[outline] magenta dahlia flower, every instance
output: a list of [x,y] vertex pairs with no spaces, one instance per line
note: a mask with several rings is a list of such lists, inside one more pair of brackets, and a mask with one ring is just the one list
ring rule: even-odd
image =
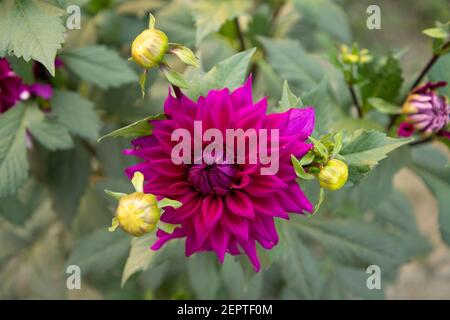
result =
[[443,81],[434,83],[429,82],[414,89],[407,99],[402,110],[406,117],[406,122],[401,123],[398,132],[399,136],[409,136],[415,131],[419,131],[426,135],[437,133],[439,134],[447,125],[450,120],[450,107],[447,98],[438,94],[436,89],[447,85],[447,83]]
[[[314,126],[314,110],[310,107],[299,109],[291,109],[283,113],[266,115],[267,107],[266,97],[255,104],[252,100],[252,83],[250,77],[243,86],[231,92],[227,89],[211,90],[206,97],[200,97],[196,103],[183,95],[177,98],[172,97],[170,92],[165,102],[164,109],[167,119],[150,121],[154,127],[152,135],[134,139],[132,150],[124,150],[125,154],[139,157],[144,161],[125,170],[130,179],[137,170],[145,176],[144,192],[181,201],[182,206],[177,209],[167,208],[160,218],[163,222],[179,225],[173,233],[169,234],[161,230],[157,231],[157,241],[152,245],[152,250],[158,250],[168,241],[175,238],[186,238],[185,249],[187,256],[200,251],[214,251],[222,263],[226,253],[237,255],[243,253],[247,254],[256,272],[261,267],[256,251],[257,243],[266,249],[270,249],[278,243],[278,237],[274,221],[275,217],[289,219],[288,213],[300,214],[313,211],[313,206],[299,187],[291,161],[291,154],[301,159],[313,146],[305,142],[312,133]],[[174,164],[170,154],[177,143],[170,137],[174,131],[181,128],[194,134],[194,121],[201,121],[203,132],[212,128],[217,129],[225,135],[227,129],[277,130],[279,134],[277,150],[279,157],[279,165],[277,173],[262,175],[260,169],[265,166],[262,162],[237,164],[228,160],[221,162],[212,159],[206,163],[182,164]],[[249,159],[249,149],[246,150],[245,160]],[[272,144],[270,152],[275,152]],[[201,147],[206,147],[203,141]]]
[[0,58],[0,113],[5,112],[12,107],[21,100],[25,100],[30,97],[30,93],[28,87],[23,83],[21,78],[17,76],[11,68],[9,63],[6,58]]

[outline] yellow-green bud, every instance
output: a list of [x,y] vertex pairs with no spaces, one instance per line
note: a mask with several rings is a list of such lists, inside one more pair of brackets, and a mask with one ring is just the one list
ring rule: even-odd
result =
[[348,169],[347,165],[342,160],[332,159],[322,168],[318,175],[319,181],[320,186],[325,189],[332,190],[338,190],[344,186],[348,178]]
[[128,195],[124,195],[120,198],[116,213],[116,220],[119,226],[126,232],[135,236],[140,236],[155,230],[160,218],[161,210],[158,206],[157,200],[155,196],[151,194],[145,194],[141,192],[135,192]]
[[137,36],[133,42],[131,49],[131,53],[133,61],[144,68],[151,68],[158,65],[163,59],[168,50],[168,39],[167,35],[163,32],[159,30],[155,29],[147,29]]

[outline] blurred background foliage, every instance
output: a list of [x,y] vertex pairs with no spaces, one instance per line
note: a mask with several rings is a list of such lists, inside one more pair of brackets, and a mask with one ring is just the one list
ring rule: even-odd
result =
[[[135,161],[121,153],[130,143],[123,138],[96,143],[99,136],[149,115],[161,112],[168,84],[155,70],[150,72],[145,99],[141,99],[136,66],[126,62],[132,41],[147,25],[149,10],[156,16],[158,28],[166,32],[170,40],[190,47],[200,56],[203,72],[241,50],[257,47],[250,69],[255,79],[255,97],[269,96],[270,105],[275,106],[280,98],[283,80],[288,80],[293,92],[317,108],[318,130],[336,129],[383,128],[387,120],[384,116],[370,112],[362,121],[350,117],[350,98],[342,76],[332,62],[339,44],[357,42],[377,55],[395,55],[392,65],[380,64],[381,71],[371,81],[387,81],[387,88],[396,88],[392,97],[382,97],[395,102],[431,54],[431,40],[420,31],[450,17],[449,3],[445,0],[416,1],[316,0],[193,1],[185,0],[56,0],[48,2],[64,8],[71,4],[80,5],[82,14],[81,29],[67,31],[62,51],[57,54],[64,63],[51,81],[56,90],[51,102],[60,122],[70,134],[67,144],[54,144],[45,137],[27,151],[30,174],[18,192],[0,199],[0,298],[188,299],[238,298],[337,299],[358,298],[375,299],[384,298],[387,285],[394,282],[401,266],[413,260],[424,260],[432,248],[427,239],[418,229],[409,198],[393,186],[393,177],[402,168],[409,167],[424,182],[437,199],[442,238],[450,244],[450,218],[448,156],[433,146],[403,147],[384,160],[361,183],[326,196],[324,207],[312,218],[295,217],[288,223],[282,221],[277,225],[282,240],[274,250],[258,252],[265,267],[255,275],[244,257],[226,257],[224,265],[219,265],[212,252],[185,258],[182,241],[169,243],[165,249],[157,253],[145,250],[152,238],[143,238],[130,254],[131,237],[123,232],[108,233],[107,229],[116,204],[104,194],[103,189],[108,188],[125,192],[132,191],[122,170]],[[129,254],[143,257],[147,261],[146,270],[134,274],[121,286],[123,270]],[[82,272],[82,290],[66,289],[66,267],[71,264],[80,265]],[[382,30],[366,29],[366,9],[371,3],[381,6]],[[370,264],[380,265],[384,290],[368,290],[366,269]],[[30,79],[31,64],[11,58],[14,70],[25,79]],[[448,57],[434,68],[435,77],[450,76]],[[313,199],[317,195],[316,184],[305,184]],[[243,42],[236,26],[236,17],[243,32]],[[178,70],[183,67],[174,60],[169,62]],[[185,77],[193,76],[194,71],[188,68]],[[7,121],[16,121],[13,114]]]

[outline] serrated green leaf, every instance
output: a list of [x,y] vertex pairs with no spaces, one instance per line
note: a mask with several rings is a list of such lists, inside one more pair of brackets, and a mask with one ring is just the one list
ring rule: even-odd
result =
[[5,113],[0,115],[0,195],[2,197],[13,195],[24,183],[28,175],[28,163],[26,155],[25,130],[26,106],[22,104],[14,107]]
[[208,35],[219,30],[222,25],[228,20],[230,20],[242,14],[252,6],[252,2],[248,0],[199,0],[194,3],[192,12],[196,23],[197,29],[196,42],[198,44]]
[[123,287],[129,278],[134,274],[139,271],[144,271],[147,269],[157,253],[149,248],[156,239],[156,234],[148,234],[141,237],[136,238],[132,238],[130,251],[122,275],[121,286]]
[[361,87],[361,93],[364,107],[367,107],[368,98],[373,97],[377,97],[390,102],[394,102],[401,88],[403,82],[402,71],[398,59],[392,55],[390,55],[385,60],[380,63],[375,62],[364,65],[360,72],[364,83]]
[[31,124],[28,128],[34,137],[43,145],[50,150],[58,150],[69,149],[73,147],[74,145],[73,141],[67,129],[62,125],[51,121],[45,120]]
[[62,19],[54,14],[49,14],[40,4],[44,5],[48,8],[54,6],[39,0],[32,1],[26,0],[4,0],[0,5],[0,37],[0,56],[4,56],[7,54],[13,54],[18,57],[23,57],[27,62],[31,59],[39,61],[49,70],[50,74],[54,75],[55,71],[54,62],[57,51],[61,46],[64,41],[64,35],[65,29]]
[[88,47],[78,48],[67,51],[60,55],[62,59],[67,67],[80,78],[103,89],[119,86],[128,83],[138,81],[138,77],[127,61],[119,56],[116,51],[109,49],[104,46],[90,46]]
[[56,121],[64,126],[73,133],[87,139],[97,140],[100,127],[100,121],[97,115],[93,109],[93,105],[91,101],[85,99],[76,93],[67,91],[55,90],[51,101],[52,111],[56,117]]
[[134,138],[142,136],[147,136],[152,134],[153,126],[148,122],[151,120],[160,120],[165,118],[165,115],[161,114],[160,115],[150,116],[135,122],[122,128],[116,130],[105,135],[98,139],[98,143],[99,142],[106,138],[114,138],[119,137],[130,138]]
[[254,48],[236,54],[229,58],[219,63],[215,66],[206,74],[191,80],[191,84],[187,93],[192,99],[196,100],[199,96],[207,94],[207,92],[213,89],[217,89],[228,88],[229,90],[233,90],[240,86],[245,80],[249,63],[251,58],[255,51],[255,48]]
[[115,267],[118,263],[123,261],[126,257],[130,247],[130,237],[126,234],[122,232],[109,232],[105,229],[101,229],[76,241],[75,244],[74,249],[69,259],[68,265],[75,265],[79,266],[84,274],[101,274]]
[[386,157],[388,153],[414,140],[412,139],[399,139],[387,137],[385,133],[373,130],[367,130],[361,129],[354,132],[352,135],[348,135],[338,156],[343,157],[349,166],[349,180],[353,182],[357,182],[376,165],[380,161]]

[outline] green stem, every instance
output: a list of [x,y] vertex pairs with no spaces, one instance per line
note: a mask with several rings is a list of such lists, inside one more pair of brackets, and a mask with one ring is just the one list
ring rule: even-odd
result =
[[240,45],[240,51],[245,51],[245,43],[242,31],[240,27],[239,21],[237,16],[234,20],[234,25],[235,23],[236,30],[238,37],[238,38]]
[[361,106],[358,101],[358,99],[354,88],[352,84],[350,83],[348,83],[348,87],[351,94],[352,99],[357,111],[358,117],[361,118],[363,117],[363,114]]
[[173,84],[172,83],[172,87],[174,91],[176,97],[179,99],[181,98],[183,94],[180,88],[177,86]]

